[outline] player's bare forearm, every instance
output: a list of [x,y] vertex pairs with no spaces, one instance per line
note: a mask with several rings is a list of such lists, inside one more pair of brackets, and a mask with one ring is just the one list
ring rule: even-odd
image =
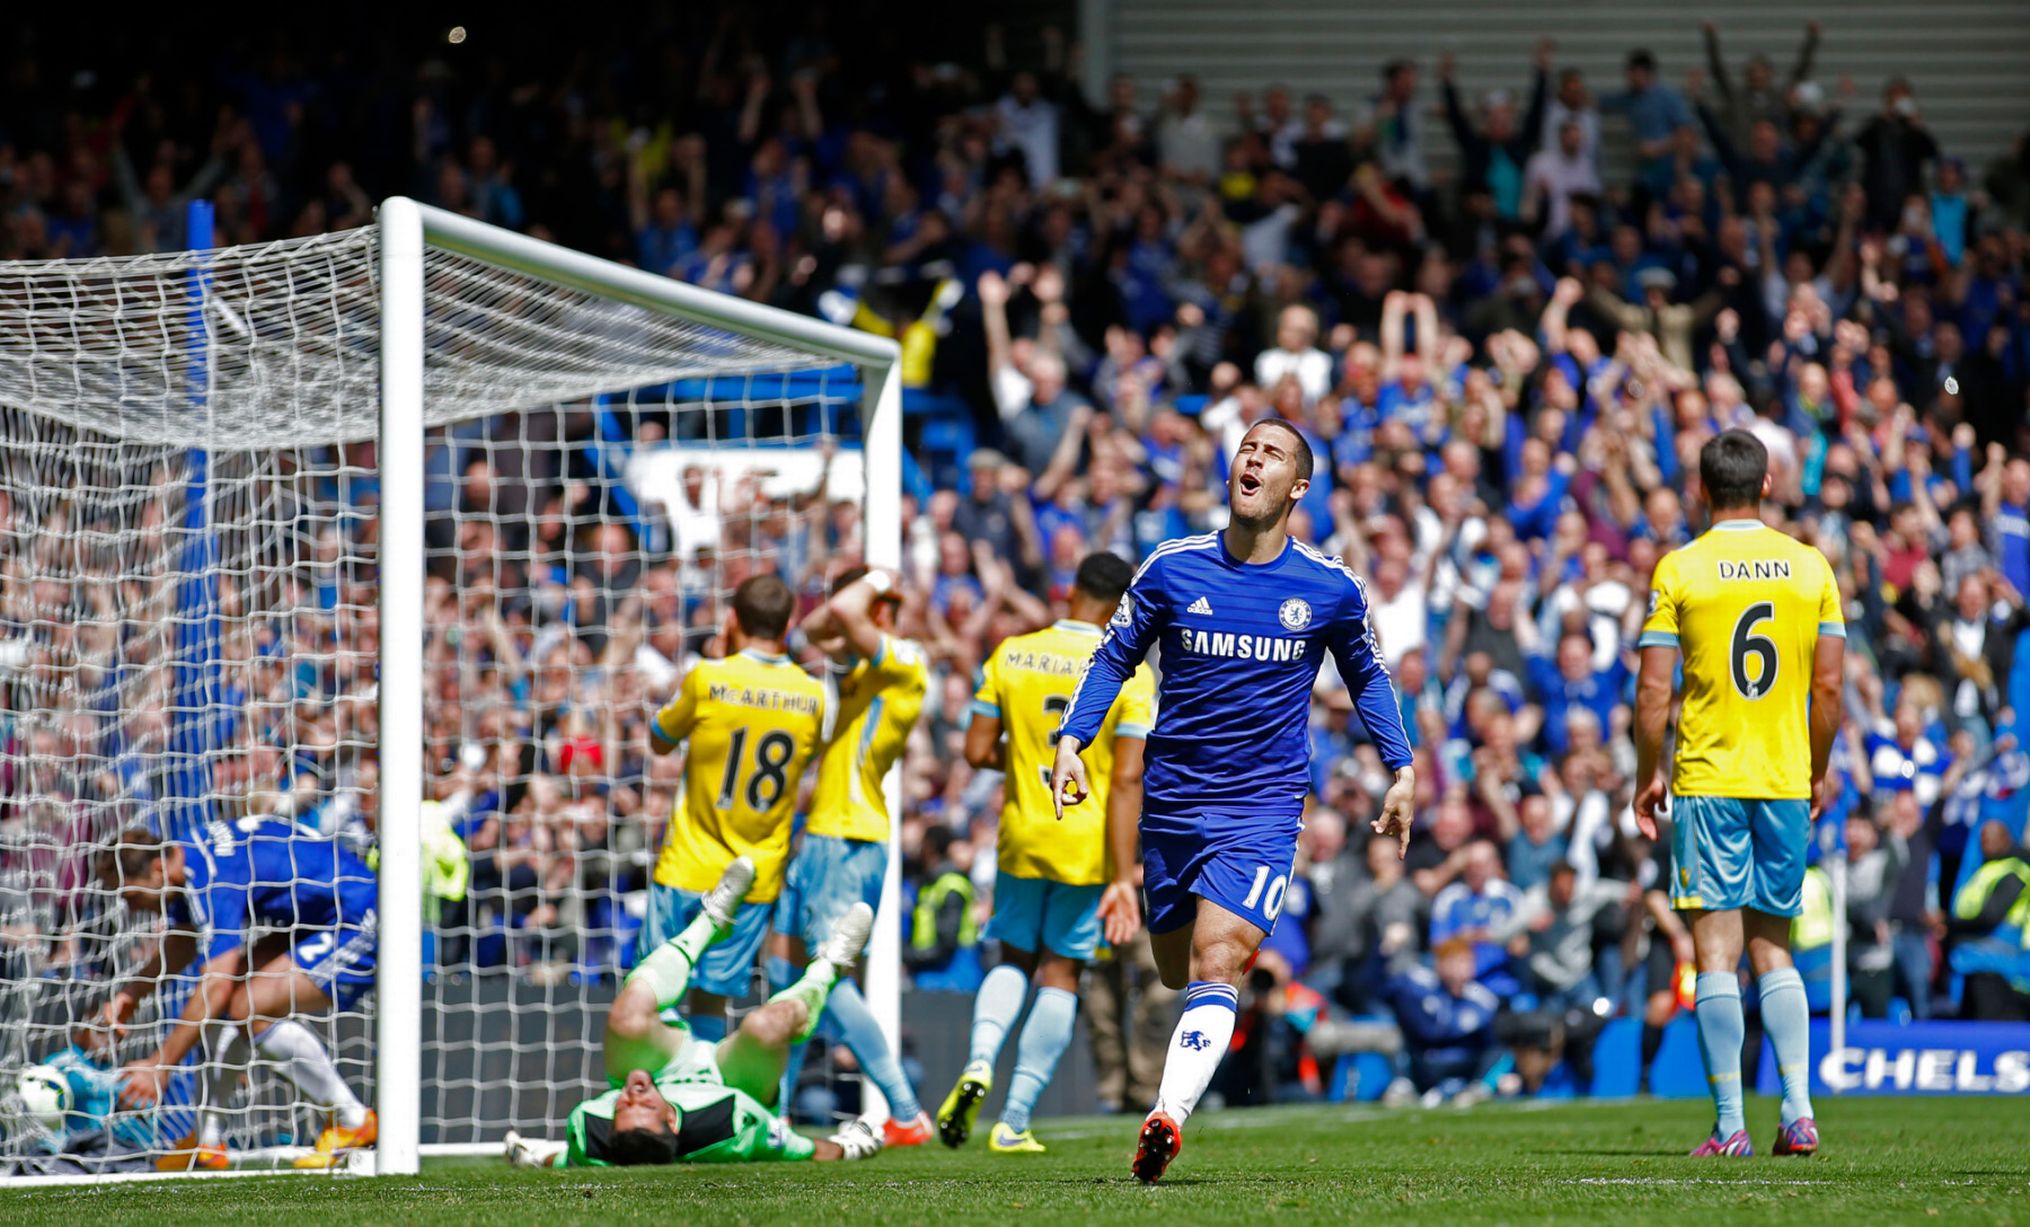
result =
[[1637,755],[1636,783],[1638,790],[1647,786],[1658,777],[1673,692],[1673,680],[1677,651],[1667,647],[1645,647],[1642,652],[1637,688],[1634,733]]
[[1397,839],[1399,860],[1406,856],[1414,822],[1416,779],[1413,765],[1406,764],[1395,769],[1393,782],[1383,797],[1380,812],[1372,824],[1372,830],[1377,834]]
[[1057,819],[1062,820],[1064,807],[1068,804],[1076,804],[1084,800],[1090,791],[1086,770],[1080,756],[1083,748],[1074,735],[1066,734],[1057,739],[1051,782],[1052,801]]
[[172,931],[164,936],[152,952],[127,980],[118,986],[112,996],[116,999],[125,997],[131,1005],[145,1000],[156,991],[165,967],[171,966],[180,967],[187,966],[195,954],[196,946],[195,939],[186,933]]
[[1834,741],[1840,729],[1843,701],[1844,652],[1845,640],[1840,637],[1821,634],[1815,647],[1810,710],[1810,729],[1813,782],[1822,780],[1827,770]]
[[219,956],[204,966],[198,986],[189,996],[176,1024],[165,1038],[154,1062],[160,1066],[173,1067],[179,1065],[200,1040],[205,1023],[225,1014],[244,964],[244,949]]
[[1004,769],[1001,739],[1002,728],[1000,719],[974,711],[965,735],[964,752],[967,762],[977,769]]
[[871,611],[874,600],[893,587],[893,578],[885,571],[875,570],[845,586],[820,609],[829,611],[855,652],[870,661],[880,653],[882,645],[882,632],[873,620]]

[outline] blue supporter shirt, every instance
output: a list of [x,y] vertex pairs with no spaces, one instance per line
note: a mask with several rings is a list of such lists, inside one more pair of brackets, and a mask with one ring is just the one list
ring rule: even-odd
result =
[[362,925],[373,912],[378,898],[375,874],[359,858],[333,840],[310,836],[285,820],[255,817],[231,822],[209,822],[203,839],[185,843],[186,882],[167,908],[171,928],[205,929],[201,958],[206,963],[243,945],[249,929],[327,928]]
[[2002,503],[1992,524],[1999,571],[2020,592],[2030,593],[2030,506]]
[[1494,1022],[1501,1009],[1499,999],[1483,985],[1471,982],[1457,998],[1447,991],[1435,971],[1416,965],[1389,980],[1382,993],[1396,1017],[1408,1049],[1438,1063],[1471,1061],[1494,1042]]
[[1158,548],[1143,565],[1110,622],[1066,711],[1059,732],[1083,748],[1095,738],[1124,682],[1151,649],[1161,645],[1158,716],[1145,749],[1144,814],[1182,817],[1209,810],[1287,820],[1300,813],[1308,790],[1310,698],[1326,652],[1330,651],[1385,764],[1394,769],[1410,764],[1412,755],[1390,679],[1369,626],[1365,586],[1342,564],[1293,539],[1273,562],[1251,565],[1235,559],[1216,533],[1174,540]]

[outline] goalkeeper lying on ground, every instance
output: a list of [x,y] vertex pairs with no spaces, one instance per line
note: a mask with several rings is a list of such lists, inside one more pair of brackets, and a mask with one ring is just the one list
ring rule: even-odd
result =
[[733,1034],[716,1045],[697,1039],[683,1022],[666,1023],[661,1014],[683,999],[693,967],[706,949],[732,932],[732,918],[754,879],[754,866],[744,856],[735,860],[703,900],[700,913],[684,931],[649,954],[628,976],[610,1010],[603,1045],[607,1077],[616,1088],[579,1104],[569,1115],[566,1147],[534,1143],[509,1132],[505,1155],[515,1167],[624,1166],[643,1164],[861,1159],[881,1149],[881,1137],[861,1121],[850,1122],[834,1137],[816,1140],[797,1135],[769,1106],[775,1101],[790,1046],[808,1040],[823,1012],[831,987],[859,954],[871,931],[873,913],[864,903],[855,905],[840,921],[800,980],[748,1015]]

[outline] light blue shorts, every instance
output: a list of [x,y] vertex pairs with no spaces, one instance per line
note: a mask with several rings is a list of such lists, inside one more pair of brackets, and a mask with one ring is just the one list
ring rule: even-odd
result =
[[1020,877],[1002,871],[997,876],[991,917],[984,935],[1007,946],[1034,953],[1044,951],[1078,961],[1092,960],[1102,931],[1097,909],[1105,887],[1098,885],[1072,885],[1048,880]]
[[784,888],[775,905],[773,925],[776,932],[805,941],[807,956],[829,937],[835,924],[856,901],[878,909],[887,863],[887,844],[807,833],[787,872]]
[[1727,910],[1749,908],[1774,916],[1795,917],[1802,911],[1802,890],[1811,831],[1810,804],[1806,799],[1764,800],[1693,796],[1673,798],[1672,904],[1677,909]]
[[[737,911],[732,934],[709,948],[693,970],[690,987],[707,993],[732,998],[744,997],[752,986],[752,970],[769,926],[773,903],[743,903]],[[678,934],[699,914],[703,894],[652,882],[650,889],[650,907],[640,948],[642,957]]]

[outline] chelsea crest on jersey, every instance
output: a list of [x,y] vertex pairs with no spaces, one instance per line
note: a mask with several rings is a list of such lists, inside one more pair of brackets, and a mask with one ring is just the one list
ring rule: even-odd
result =
[[1229,554],[1217,533],[1169,542],[1150,556],[1119,605],[1063,720],[1062,732],[1088,745],[1124,680],[1149,652],[1160,645],[1162,660],[1157,722],[1148,740],[1145,806],[1150,812],[1197,805],[1268,805],[1279,810],[1300,808],[1307,789],[1310,694],[1327,651],[1333,654],[1384,761],[1395,768],[1412,757],[1387,674],[1370,630],[1365,590],[1349,569],[1293,540],[1276,560],[1247,564]]

